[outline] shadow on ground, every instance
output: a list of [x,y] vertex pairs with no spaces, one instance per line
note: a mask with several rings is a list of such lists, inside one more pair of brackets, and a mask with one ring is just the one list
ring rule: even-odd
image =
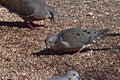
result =
[[[29,27],[26,22],[12,22],[4,21],[0,21],[0,26],[6,26],[11,27],[15,26],[13,27],[24,28],[29,28]],[[42,27],[46,27],[43,25],[33,24],[33,26],[40,27],[38,26]]]
[[[39,52],[32,53],[30,54],[38,56],[43,55],[63,55],[68,54],[72,55],[76,53],[77,51],[66,52],[60,51],[56,51],[49,49],[45,49]],[[120,51],[120,47],[116,48],[108,48],[94,49],[86,48],[81,51],[81,53],[82,53],[93,50],[94,51],[104,51],[108,50],[119,49]]]

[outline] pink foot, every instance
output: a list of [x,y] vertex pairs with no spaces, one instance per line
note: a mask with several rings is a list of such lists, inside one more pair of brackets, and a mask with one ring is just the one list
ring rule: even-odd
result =
[[79,55],[81,51],[82,50],[79,50],[75,53]]
[[38,29],[39,25],[34,24],[33,22],[27,21],[27,25],[31,28],[29,29],[35,30],[33,29]]
[[28,27],[29,25],[30,29],[35,30],[33,29],[38,29],[38,26],[35,26],[34,24],[34,26],[30,23],[28,23]]
[[87,46],[85,45],[77,51],[76,54],[80,54],[82,50]]

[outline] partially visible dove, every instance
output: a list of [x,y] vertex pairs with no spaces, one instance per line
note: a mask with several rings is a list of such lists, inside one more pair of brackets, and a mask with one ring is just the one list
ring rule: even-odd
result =
[[45,0],[0,0],[0,5],[2,5],[2,6],[7,8],[8,10],[13,12],[17,14],[21,17],[22,17],[25,22],[27,22],[28,26],[32,29],[36,28],[35,27],[35,26],[32,21],[35,21],[47,19],[54,20],[55,11],[54,8],[48,5],[43,1]]
[[46,48],[50,48],[54,50],[67,51],[74,51],[78,50],[77,54],[78,53],[79,54],[82,50],[83,49],[88,45],[88,44],[93,43],[99,38],[106,34],[109,30],[109,29],[93,30],[91,30],[83,28],[72,28],[70,29],[64,30],[60,32],[56,35],[49,35],[45,40]]
[[81,79],[77,71],[72,69],[70,69],[64,72],[66,73],[61,77],[57,78],[53,78],[45,79],[46,80],[81,80]]

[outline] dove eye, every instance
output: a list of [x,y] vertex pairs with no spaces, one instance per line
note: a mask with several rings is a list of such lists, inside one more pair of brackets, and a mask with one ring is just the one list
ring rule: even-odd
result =
[[72,75],[75,76],[75,74]]

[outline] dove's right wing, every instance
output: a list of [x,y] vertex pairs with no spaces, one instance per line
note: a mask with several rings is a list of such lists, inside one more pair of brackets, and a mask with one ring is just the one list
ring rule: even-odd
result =
[[[11,11],[18,14],[19,15],[25,17],[30,17],[34,15],[36,5],[38,8],[41,4],[42,5],[45,5],[45,2],[42,0],[0,0],[1,3],[0,4],[4,3],[4,5],[2,5]],[[39,5],[39,6],[38,6],[38,5]]]
[[0,3],[2,1],[4,3],[4,7],[5,7],[11,11],[18,14],[18,15],[23,16],[29,16],[33,14],[34,12],[33,4],[30,3],[32,3],[31,0],[1,0]]
[[88,35],[86,31],[83,31],[83,28],[73,28],[71,29],[65,30],[58,34],[59,38],[58,43],[67,43],[73,48],[78,48],[82,47],[82,46],[87,44],[91,42],[90,39],[91,39],[91,35],[89,33]]

